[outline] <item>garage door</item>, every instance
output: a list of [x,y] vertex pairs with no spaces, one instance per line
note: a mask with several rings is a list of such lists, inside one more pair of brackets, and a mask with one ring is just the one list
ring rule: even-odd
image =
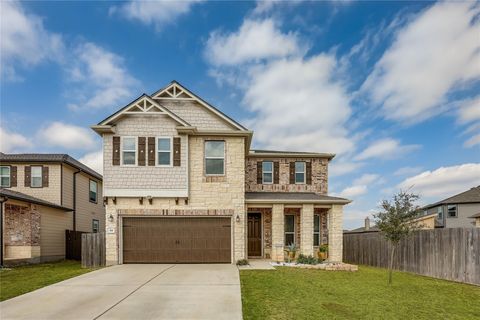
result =
[[124,217],[123,222],[123,263],[231,263],[231,225],[230,218],[210,217],[206,218],[182,217],[165,217],[161,218],[155,217]]

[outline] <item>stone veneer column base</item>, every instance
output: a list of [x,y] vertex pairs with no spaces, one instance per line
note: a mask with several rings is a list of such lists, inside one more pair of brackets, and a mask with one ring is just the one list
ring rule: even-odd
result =
[[308,256],[313,254],[313,246],[314,212],[314,208],[313,204],[303,204],[300,216],[301,218],[301,236],[300,249],[301,253]]

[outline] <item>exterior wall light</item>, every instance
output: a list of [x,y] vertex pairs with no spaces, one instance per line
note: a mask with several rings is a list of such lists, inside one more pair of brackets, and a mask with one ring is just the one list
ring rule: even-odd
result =
[[110,214],[108,218],[109,222],[113,222],[114,220],[114,218],[112,214]]
[[239,223],[240,221],[240,217],[238,213],[236,216],[236,222]]

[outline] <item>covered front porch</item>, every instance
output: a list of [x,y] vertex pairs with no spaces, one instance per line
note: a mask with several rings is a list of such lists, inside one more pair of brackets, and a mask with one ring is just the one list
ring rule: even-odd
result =
[[343,206],[351,201],[346,199],[310,193],[272,192],[250,192],[246,194],[247,220],[247,255],[248,259],[260,258],[275,261],[284,261],[286,257],[285,247],[293,243],[297,249],[297,254],[311,255],[316,257],[320,246],[328,245],[328,261],[335,262],[341,262],[342,258],[343,228]]

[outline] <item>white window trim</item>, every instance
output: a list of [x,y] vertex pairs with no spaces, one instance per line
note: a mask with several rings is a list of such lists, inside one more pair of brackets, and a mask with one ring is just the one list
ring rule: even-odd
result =
[[[121,136],[120,156],[120,160],[121,166],[128,167],[133,167],[138,166],[138,137],[136,136]],[[123,159],[123,155],[124,151],[123,146],[123,140],[126,138],[134,138],[135,140],[135,164],[124,164]],[[131,150],[127,150],[127,152],[131,152]]]
[[289,232],[285,231],[285,225],[284,228],[284,245],[287,246],[291,244],[285,244],[286,242],[286,235],[289,234],[293,234],[293,244],[296,245],[296,215],[294,214],[285,214],[284,221],[285,224],[285,217],[288,216],[293,216],[293,224],[294,228],[293,232]]
[[321,218],[320,214],[314,214],[314,219],[315,220],[315,218],[318,217],[319,221],[319,229],[317,233],[315,230],[315,221],[314,222],[313,227],[313,244],[315,241],[315,235],[318,234],[318,245],[316,245],[314,244],[315,247],[319,247],[321,244]]
[[[273,161],[262,161],[262,184],[273,184],[274,176],[274,165]],[[269,171],[264,171],[263,168],[263,163],[265,163],[266,162],[270,162],[272,164],[272,168],[271,172]],[[271,173],[272,177],[272,178],[271,182],[265,182],[264,177],[264,173]]]
[[[0,166],[0,168],[7,168],[9,169],[8,176],[8,181],[9,181],[8,186],[2,186],[0,187],[6,188],[10,188],[11,186],[11,166]],[[0,178],[2,178],[7,177],[7,176],[4,176],[0,174]],[[0,183],[1,183],[1,179],[0,179]]]
[[94,228],[94,222],[96,221],[98,225],[98,229],[97,229],[96,233],[99,233],[100,231],[100,223],[99,219],[92,219],[92,233],[95,233]]
[[[156,136],[155,139],[156,139],[155,142],[155,166],[158,167],[173,167],[173,137],[171,136]],[[169,139],[170,141],[170,164],[168,165],[162,165],[158,164],[158,153],[160,152],[158,146],[158,140],[161,139]]]
[[[452,204],[454,205],[447,205],[447,218],[458,218],[458,205],[456,204]],[[449,213],[449,206],[454,207],[455,207],[455,216],[451,216]]]
[[[89,180],[89,191],[88,196],[90,204],[91,203],[98,203],[98,182],[94,180],[90,179]],[[95,197],[95,201],[92,201],[90,198],[90,192],[92,191],[91,188],[91,183],[94,182],[96,186]]]
[[[30,187],[33,188],[42,188],[43,186],[43,168],[42,166],[34,165],[36,166],[31,166],[30,173]],[[33,168],[36,168],[34,167],[40,168],[40,178],[41,182],[40,186],[33,186],[33,179],[34,177],[33,172]]]
[[[205,140],[204,143],[204,170],[205,176],[225,176],[226,170],[226,145],[226,141],[224,140]],[[219,141],[224,143],[224,152],[223,157],[209,157],[207,158],[206,153],[206,146],[207,142],[211,142],[214,141]],[[223,159],[223,173],[221,174],[207,174],[206,169],[206,165],[207,159]]]
[[[295,161],[295,184],[306,184],[306,162],[304,161]],[[303,173],[303,178],[304,176],[303,182],[297,182],[297,173],[298,173]],[[299,171],[297,172],[296,163],[303,163],[303,171]]]

